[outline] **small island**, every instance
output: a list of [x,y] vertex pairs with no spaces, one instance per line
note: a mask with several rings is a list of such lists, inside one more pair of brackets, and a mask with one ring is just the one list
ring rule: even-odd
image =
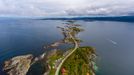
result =
[[[3,70],[7,72],[8,75],[96,75],[98,68],[96,64],[96,57],[97,59],[95,48],[88,46],[80,46],[80,44],[82,41],[81,39],[77,37],[77,33],[78,34],[84,30],[81,25],[75,23],[75,21],[70,20],[66,22],[65,22],[63,27],[56,27],[59,28],[61,32],[64,37],[64,38],[51,44],[47,46],[44,46],[44,49],[46,50],[49,48],[53,49],[51,51],[44,51],[40,56],[36,57],[30,54],[26,55],[17,56],[9,60],[5,61]],[[57,47],[64,44],[70,44],[74,47],[68,49],[67,51],[62,50],[58,48]]]

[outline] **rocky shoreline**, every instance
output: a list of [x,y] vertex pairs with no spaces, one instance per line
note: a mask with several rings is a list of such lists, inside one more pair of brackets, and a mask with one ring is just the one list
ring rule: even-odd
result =
[[3,70],[7,71],[7,74],[10,75],[26,75],[31,65],[33,57],[33,55],[29,54],[28,55],[24,55],[15,57],[7,61],[5,61],[4,65],[4,69]]

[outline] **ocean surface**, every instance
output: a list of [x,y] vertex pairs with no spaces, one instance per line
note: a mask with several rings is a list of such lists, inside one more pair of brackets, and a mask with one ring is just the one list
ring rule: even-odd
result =
[[[107,21],[84,21],[80,20],[75,23],[81,24],[85,31],[81,33],[77,36],[83,40],[84,41],[80,44],[83,46],[92,46],[97,49],[96,50],[98,57],[97,62],[99,69],[97,75],[134,75],[134,23],[125,22]],[[57,26],[62,26],[65,21],[59,20],[42,20],[22,19],[6,19],[0,18],[0,75],[5,75],[5,74],[2,70],[2,66],[4,61],[9,59],[15,56],[27,54],[32,54],[36,56],[37,56],[43,52],[46,51],[43,47],[50,44],[63,38],[62,34],[61,34],[59,29],[57,29]],[[64,47],[63,48],[63,49],[67,47],[68,46]]]

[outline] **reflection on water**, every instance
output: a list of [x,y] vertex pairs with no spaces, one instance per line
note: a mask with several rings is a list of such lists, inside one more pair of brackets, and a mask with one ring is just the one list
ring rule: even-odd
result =
[[[134,75],[134,54],[133,56],[134,52],[134,27],[133,23],[118,22],[98,21],[91,22],[77,21],[77,23],[81,24],[85,30],[85,31],[80,34],[79,35],[80,38],[85,41],[81,44],[84,45],[89,45],[94,47],[97,49],[98,57],[99,55],[98,63],[100,70],[99,74],[97,75]],[[24,54],[33,53],[31,54],[37,55],[44,51],[43,46],[51,43],[63,37],[59,32],[57,28],[55,27],[62,25],[63,21],[57,21],[33,20],[25,20],[19,19],[21,20],[17,20],[13,19],[15,20],[0,20],[0,69],[1,69],[3,61],[17,55]],[[2,75],[1,71],[0,70],[0,75]]]

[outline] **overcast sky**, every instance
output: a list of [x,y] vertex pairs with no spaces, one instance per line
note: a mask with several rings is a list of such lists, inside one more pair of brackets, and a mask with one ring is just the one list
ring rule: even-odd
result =
[[0,0],[0,16],[69,16],[67,15],[76,16],[84,16],[101,15],[123,15],[134,14],[134,0]]

